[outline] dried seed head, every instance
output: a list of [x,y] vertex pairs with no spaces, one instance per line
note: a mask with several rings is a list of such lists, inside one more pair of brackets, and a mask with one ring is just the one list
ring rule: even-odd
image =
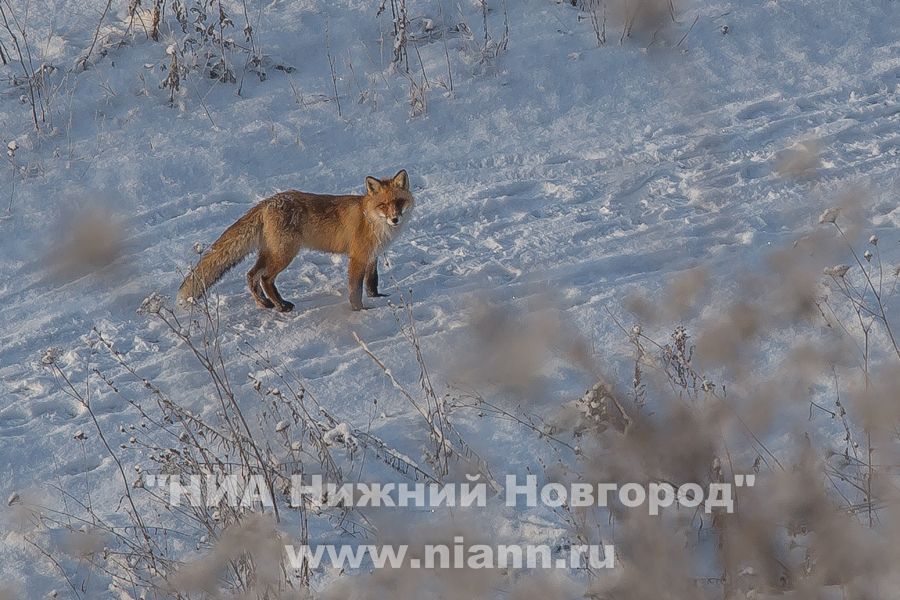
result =
[[59,353],[59,349],[50,347],[46,350],[41,359],[41,362],[46,365],[53,364],[57,360]]
[[835,223],[841,209],[838,207],[832,207],[827,209],[820,215],[819,220],[819,224]]
[[835,278],[843,278],[849,270],[851,266],[845,265],[833,265],[835,266],[828,267],[823,270],[823,274],[831,276]]
[[156,292],[153,292],[142,301],[137,311],[138,314],[158,314],[164,305],[165,300],[161,295]]

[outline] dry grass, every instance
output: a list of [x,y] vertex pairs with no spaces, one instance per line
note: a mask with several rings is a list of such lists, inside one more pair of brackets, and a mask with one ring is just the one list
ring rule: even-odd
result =
[[[44,359],[64,390],[93,416],[92,400],[101,388],[124,399],[143,423],[131,431],[105,432],[94,417],[95,431],[76,438],[83,445],[99,443],[118,466],[127,528],[112,521],[66,489],[55,489],[68,503],[64,510],[17,498],[15,504],[31,522],[25,538],[78,590],[77,576],[53,558],[57,550],[87,562],[121,589],[154,597],[199,598],[228,594],[251,599],[301,597],[310,589],[313,573],[291,573],[280,559],[284,539],[306,541],[311,520],[322,519],[350,535],[360,535],[376,543],[448,543],[462,532],[470,545],[482,539],[478,510],[465,516],[439,512],[423,527],[405,530],[402,519],[349,507],[289,507],[283,495],[291,472],[314,470],[343,483],[344,453],[373,454],[403,473],[428,481],[455,481],[465,472],[480,473],[487,482],[504,469],[503,455],[476,455],[455,424],[475,414],[511,422],[544,444],[543,480],[556,482],[710,484],[731,482],[736,474],[756,473],[755,488],[736,488],[736,511],[670,508],[657,517],[613,502],[608,508],[563,506],[556,512],[572,543],[615,544],[617,567],[610,573],[579,571],[570,574],[473,571],[384,570],[333,579],[318,592],[333,598],[530,598],[545,592],[596,598],[744,598],[791,592],[798,598],[820,598],[828,589],[852,597],[884,597],[896,584],[896,471],[900,413],[895,400],[900,371],[891,310],[897,276],[879,262],[877,238],[863,239],[865,227],[847,222],[850,206],[824,214],[819,228],[792,247],[772,254],[766,270],[755,273],[742,285],[765,293],[740,295],[723,305],[702,268],[673,278],[651,324],[632,325],[610,312],[627,345],[628,381],[610,375],[608,352],[595,352],[550,309],[514,314],[496,306],[472,312],[473,338],[466,341],[471,360],[449,370],[470,389],[441,395],[435,389],[407,296],[394,311],[419,373],[420,389],[408,389],[385,362],[358,337],[358,344],[424,424],[421,446],[427,465],[411,466],[385,442],[352,427],[352,440],[328,433],[341,422],[316,402],[303,383],[248,345],[235,357],[224,356],[220,343],[220,322],[212,304],[195,305],[187,317],[174,313],[160,297],[148,297],[140,311],[163,324],[207,376],[209,395],[219,407],[207,415],[195,413],[173,393],[144,378],[98,329],[89,336],[86,364],[74,371],[61,366],[52,351]],[[191,473],[221,470],[244,475],[262,474],[276,494],[275,507],[248,510],[231,507],[167,509],[165,497],[139,483],[144,473]],[[534,392],[544,364],[559,359],[598,382],[584,396],[559,405]],[[256,408],[248,415],[230,380],[236,359],[255,367]],[[135,473],[128,457],[133,448],[143,448],[152,462]],[[72,533],[61,548],[47,545],[46,531],[61,528]],[[143,401],[123,391],[127,381],[139,382],[146,395]],[[832,261],[849,253],[852,267],[835,269]],[[651,303],[638,300],[638,319]],[[174,538],[190,540],[190,547],[170,543]],[[86,375],[89,386],[74,380],[78,372]],[[673,320],[692,324],[665,327]]]

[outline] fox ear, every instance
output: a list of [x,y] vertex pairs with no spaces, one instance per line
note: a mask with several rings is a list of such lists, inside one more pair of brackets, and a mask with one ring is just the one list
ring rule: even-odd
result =
[[382,187],[381,181],[374,177],[368,176],[365,181],[367,193],[372,195],[377,194],[381,191]]
[[409,188],[409,184],[408,175],[405,170],[401,170],[392,178],[391,182],[394,187],[406,190],[410,189]]

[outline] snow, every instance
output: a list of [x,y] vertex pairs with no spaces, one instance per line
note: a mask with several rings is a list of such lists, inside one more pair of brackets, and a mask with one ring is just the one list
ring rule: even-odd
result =
[[[124,2],[116,2],[101,31],[105,53],[96,52],[84,71],[74,67],[90,45],[105,1],[47,0],[44,10],[29,13],[36,61],[57,67],[48,78],[51,104],[44,132],[35,135],[22,89],[10,83],[19,65],[0,66],[0,138],[9,152],[1,173],[0,252],[0,494],[16,500],[37,495],[51,505],[50,485],[91,497],[96,509],[113,515],[121,493],[117,469],[98,442],[89,413],[62,390],[46,366],[57,363],[82,386],[87,366],[122,375],[109,354],[85,343],[94,327],[146,378],[202,415],[213,414],[208,378],[174,334],[151,317],[174,293],[196,255],[255,202],[285,188],[324,193],[361,193],[366,175],[385,177],[406,168],[416,202],[409,224],[381,262],[381,289],[392,297],[364,300],[371,309],[351,314],[346,297],[345,260],[303,252],[279,279],[280,291],[297,306],[291,314],[259,310],[246,290],[243,264],[215,286],[211,301],[221,320],[221,349],[233,366],[233,384],[248,411],[258,403],[241,351],[248,343],[297,376],[337,422],[325,436],[331,441],[382,440],[389,459],[419,469],[424,451],[433,446],[419,417],[354,339],[357,334],[403,386],[418,393],[420,369],[403,328],[409,301],[423,355],[441,389],[458,374],[458,344],[471,339],[471,321],[480,304],[501,304],[516,313],[546,306],[615,369],[625,339],[605,310],[619,314],[634,291],[657,295],[673,275],[703,265],[727,294],[738,293],[728,277],[804,232],[839,217],[835,209],[846,190],[865,190],[865,213],[886,264],[898,263],[898,163],[900,159],[900,3],[811,0],[676,2],[678,22],[654,31],[637,30],[619,46],[619,24],[610,21],[609,44],[597,48],[589,20],[564,1],[509,2],[508,50],[483,58],[480,5],[467,1],[442,13],[437,2],[410,2],[419,52],[409,56],[412,78],[429,77],[425,108],[414,103],[414,87],[391,66],[391,16],[376,17],[376,3],[355,0],[253,1],[257,42],[265,54],[265,80],[236,63],[237,84],[219,83],[190,72],[169,106],[170,90],[161,88],[180,37],[168,29],[157,44],[136,28],[118,45],[129,24]],[[468,415],[455,425],[497,474],[534,470],[543,445],[515,422]],[[65,585],[16,533],[0,534],[0,581],[34,599]],[[551,349],[537,360],[534,395],[559,405],[580,397],[596,383],[566,365]],[[93,408],[113,447],[126,442],[141,420],[121,398],[94,380]],[[542,531],[561,536],[559,516],[537,508],[533,514],[498,514],[497,530],[539,540]],[[345,464],[365,482],[386,472],[348,453]],[[499,42],[505,19],[498,3],[489,1],[491,35]],[[124,396],[147,398],[138,381],[117,379]],[[128,469],[146,459],[143,449],[122,451]],[[92,598],[115,597],[93,578]],[[83,258],[84,237],[99,241]],[[2,530],[17,528],[9,512]],[[28,0],[10,1],[21,14]]]

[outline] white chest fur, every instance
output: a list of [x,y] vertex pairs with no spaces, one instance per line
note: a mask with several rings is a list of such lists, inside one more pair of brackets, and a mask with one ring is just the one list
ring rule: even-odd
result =
[[379,215],[369,215],[368,217],[372,225],[374,235],[377,241],[373,254],[378,255],[385,251],[390,245],[400,234],[405,227],[408,219],[408,210],[401,218],[400,222],[396,225],[390,224],[387,219]]

